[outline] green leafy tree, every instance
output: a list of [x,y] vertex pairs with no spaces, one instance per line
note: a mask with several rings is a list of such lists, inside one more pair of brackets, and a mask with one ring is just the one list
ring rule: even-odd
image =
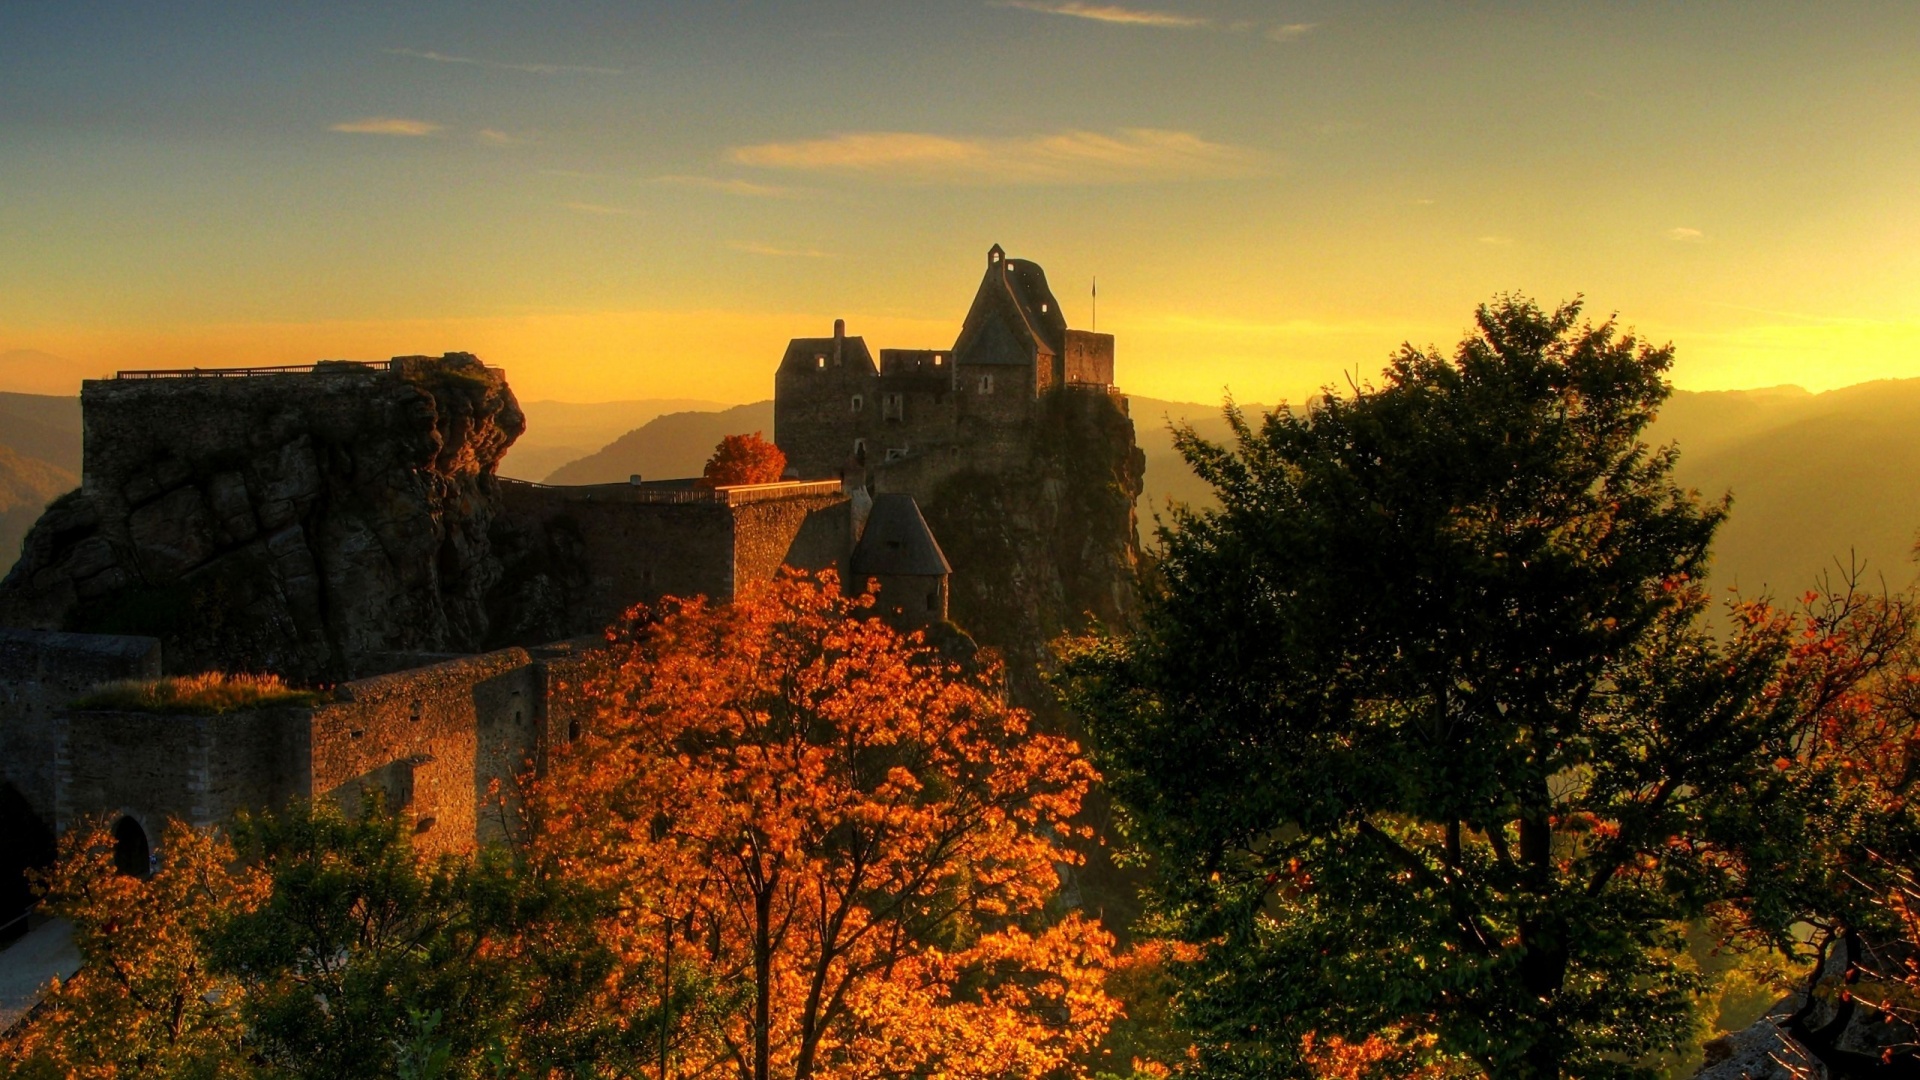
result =
[[[1832,897],[1838,848],[1862,839],[1821,834],[1822,826],[1867,819],[1818,750],[1823,720],[1912,628],[1903,610],[1884,622],[1880,652],[1859,647],[1868,608],[1842,601],[1795,620],[1756,604],[1736,608],[1724,639],[1706,631],[1700,577],[1726,504],[1705,504],[1673,483],[1674,448],[1650,449],[1640,438],[1665,396],[1672,352],[1581,321],[1577,302],[1550,312],[1514,296],[1478,309],[1476,330],[1451,358],[1408,346],[1393,358],[1381,384],[1251,422],[1229,405],[1236,446],[1214,446],[1185,431],[1178,446],[1221,501],[1217,511],[1175,511],[1139,635],[1084,643],[1064,668],[1063,689],[1088,722],[1099,765],[1136,841],[1155,857],[1158,926],[1202,947],[1181,973],[1180,1007],[1208,1072],[1223,1075],[1305,1071],[1302,1038],[1399,1041],[1413,1061],[1462,1064],[1497,1078],[1632,1075],[1694,1034],[1697,974],[1684,953],[1687,921],[1722,914],[1761,940],[1790,944],[1789,925]],[[1904,806],[1875,829],[1884,843],[1911,822]]]

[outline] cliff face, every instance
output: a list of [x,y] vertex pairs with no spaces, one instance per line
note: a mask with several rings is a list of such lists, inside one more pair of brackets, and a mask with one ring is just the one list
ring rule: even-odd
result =
[[501,573],[487,537],[499,503],[493,469],[525,424],[503,374],[467,354],[396,359],[390,366],[324,365],[310,374],[88,382],[83,393],[87,425],[82,489],[55,502],[28,535],[19,562],[0,585],[0,621],[15,626],[158,636],[170,671],[267,669],[306,679],[346,678],[382,651],[472,651],[489,637],[485,594]]
[[[955,471],[915,494],[952,567],[950,618],[983,644],[999,648],[1006,657],[1010,690],[1017,703],[1049,713],[1051,702],[1040,674],[1051,664],[1051,643],[1061,635],[1085,630],[1091,618],[1113,627],[1129,624],[1137,610],[1136,579],[1140,558],[1135,502],[1141,492],[1145,466],[1123,398],[1097,390],[1047,394],[1040,402],[1025,460],[1008,469]],[[875,478],[878,489],[890,490],[884,470]]]

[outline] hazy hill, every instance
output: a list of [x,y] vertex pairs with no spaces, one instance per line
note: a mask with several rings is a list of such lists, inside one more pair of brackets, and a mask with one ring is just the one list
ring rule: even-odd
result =
[[0,554],[0,560],[9,569],[18,556],[23,538],[51,500],[78,486],[79,480],[76,473],[35,458],[23,456],[0,444]]
[[23,456],[39,459],[67,472],[77,474],[81,464],[82,434],[80,404],[77,396],[55,396],[0,392],[0,444]]
[[538,481],[563,465],[591,455],[624,434],[663,414],[690,410],[714,412],[728,408],[724,403],[697,399],[642,399],[589,404],[545,400],[519,403],[527,419],[527,431],[512,448],[500,468],[501,475]]
[[760,432],[771,439],[773,428],[772,401],[764,401],[717,411],[684,411],[658,416],[592,454],[561,467],[546,477],[546,482],[556,484],[620,483],[636,473],[651,480],[697,476],[724,435]]
[[[1920,379],[1878,381],[1816,395],[1797,387],[1721,392],[1675,392],[1650,434],[1655,443],[1676,443],[1681,450],[1678,479],[1710,500],[1732,492],[1733,513],[1716,538],[1713,576],[1716,586],[1738,586],[1748,597],[1770,592],[1779,600],[1793,599],[1838,563],[1861,560],[1871,577],[1899,587],[1915,576],[1910,556],[1920,524]],[[1210,502],[1207,491],[1178,458],[1163,417],[1191,421],[1202,436],[1223,441],[1229,434],[1216,406],[1134,398],[1132,405],[1138,440],[1147,456],[1146,491],[1140,511],[1144,530],[1170,498],[1202,506]]]

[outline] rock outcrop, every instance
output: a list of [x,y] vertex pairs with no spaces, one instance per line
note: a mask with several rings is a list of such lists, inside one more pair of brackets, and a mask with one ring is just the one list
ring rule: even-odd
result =
[[490,550],[489,528],[499,509],[494,467],[526,425],[503,374],[466,353],[402,358],[383,365],[332,362],[301,373],[92,381],[83,388],[86,430],[82,489],[56,501],[27,536],[20,560],[0,585],[0,623],[23,627],[150,635],[161,638],[169,670],[271,670],[308,681],[350,677],[378,653],[474,650],[489,638],[486,594],[501,572]]
[[[1094,619],[1110,627],[1128,626],[1138,610],[1137,575],[1141,559],[1135,505],[1143,484],[1145,459],[1135,444],[1133,424],[1118,393],[1054,392],[1039,400],[1025,460],[1005,470],[966,469],[946,475],[923,491],[911,489],[953,567],[950,617],[982,644],[998,648],[1006,658],[1010,692],[1017,703],[1049,713],[1052,702],[1041,675],[1051,664],[1053,642],[1063,634],[1084,632]],[[887,470],[876,471],[876,488],[893,491]]]

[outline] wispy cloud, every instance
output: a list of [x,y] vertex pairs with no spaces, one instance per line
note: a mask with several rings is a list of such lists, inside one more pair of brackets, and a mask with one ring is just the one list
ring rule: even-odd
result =
[[995,0],[993,6],[1018,9],[1048,14],[1066,16],[1112,24],[1162,28],[1192,28],[1208,26],[1212,22],[1206,18],[1150,9],[1134,8],[1117,5],[1083,3],[1072,0]]
[[729,242],[728,247],[739,252],[771,257],[796,258],[834,258],[834,254],[811,248],[789,248],[758,242]]
[[1668,238],[1676,241],[1687,242],[1699,242],[1705,240],[1705,234],[1701,229],[1686,227],[1676,227],[1667,231]]
[[758,183],[738,178],[722,178],[688,175],[664,175],[652,178],[654,183],[715,191],[736,196],[755,198],[792,198],[802,193],[801,189],[777,185]]
[[1078,0],[989,0],[990,6],[1075,18],[1114,25],[1168,29],[1224,31],[1235,34],[1257,33],[1268,40],[1285,43],[1300,39],[1321,24],[1315,23],[1269,23],[1263,20],[1235,20],[1222,23],[1208,17],[1165,10],[1104,3],[1089,3]]
[[446,54],[435,51],[404,48],[384,49],[387,54],[446,64],[464,65],[542,75],[620,75],[625,73],[623,69],[585,65],[504,62]]
[[635,213],[633,209],[580,201],[569,201],[561,204],[564,208],[582,213],[604,216],[629,216]]
[[523,145],[533,141],[531,136],[514,134],[496,129],[481,129],[475,133],[476,140],[487,146],[502,148]]
[[441,130],[441,125],[426,121],[393,117],[365,117],[359,119],[336,123],[330,126],[329,130],[342,133],[369,134],[391,136],[418,137],[431,135]]
[[1257,172],[1262,164],[1261,156],[1248,149],[1212,142],[1188,132],[1153,129],[1125,129],[1115,134],[1082,131],[1009,138],[963,137],[911,132],[846,133],[823,138],[737,147],[730,152],[732,161],[753,167],[859,175],[912,183],[1015,184],[1094,184],[1245,176]]

